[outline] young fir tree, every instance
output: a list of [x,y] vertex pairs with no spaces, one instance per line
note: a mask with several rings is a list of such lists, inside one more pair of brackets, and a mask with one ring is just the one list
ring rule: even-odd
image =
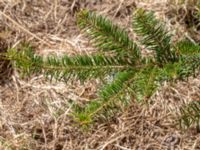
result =
[[[114,79],[105,84],[98,92],[98,98],[89,102],[84,106],[75,105],[73,114],[74,120],[83,125],[87,125],[95,121],[100,118],[106,118],[113,115],[116,112],[122,109],[134,100],[135,101],[141,102],[148,99],[162,83],[164,81],[168,81],[176,79],[185,79],[191,75],[195,76],[199,73],[200,63],[200,46],[194,44],[186,41],[172,44],[171,40],[171,36],[161,23],[157,20],[152,12],[147,12],[139,8],[134,15],[132,21],[133,28],[135,32],[140,38],[140,42],[149,50],[153,51],[155,55],[148,57],[142,56],[140,48],[130,39],[126,30],[121,28],[117,25],[113,25],[112,21],[94,13],[86,10],[79,12],[77,16],[77,22],[82,31],[88,35],[92,42],[92,43],[98,50],[97,54],[87,55],[79,55],[71,57],[66,55],[62,57],[51,56],[44,58],[35,54],[27,47],[18,52],[15,50],[10,50],[6,55],[7,58],[14,60],[17,68],[25,74],[34,74],[43,73],[49,78],[54,78],[58,80],[67,80],[71,78],[75,78],[80,80],[84,80],[94,78],[99,78],[103,81],[106,77],[114,75]],[[186,120],[185,118],[192,116],[183,114],[181,120]],[[200,109],[199,105],[197,105],[198,109]]]

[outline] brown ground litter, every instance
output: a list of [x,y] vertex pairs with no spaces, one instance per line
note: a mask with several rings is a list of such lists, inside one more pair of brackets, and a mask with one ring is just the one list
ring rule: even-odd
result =
[[[190,78],[186,81],[181,81],[173,84],[165,83],[161,89],[155,93],[149,101],[147,106],[141,107],[136,104],[132,104],[125,112],[116,114],[116,116],[107,122],[99,122],[88,132],[83,132],[77,127],[72,125],[72,121],[69,115],[71,112],[71,102],[86,102],[96,96],[95,94],[98,82],[94,80],[83,84],[78,81],[71,81],[67,84],[59,82],[49,82],[45,80],[44,76],[31,77],[30,79],[21,79],[18,73],[14,72],[11,77],[12,81],[0,86],[0,150],[65,150],[87,150],[91,149],[104,150],[156,150],[171,149],[183,150],[199,149],[200,135],[196,130],[192,128],[185,131],[179,130],[177,125],[175,116],[180,106],[193,100],[200,97],[200,75],[196,78]],[[166,4],[166,0],[114,0],[47,0],[0,0],[0,25],[5,29],[0,31],[6,38],[6,42],[13,47],[17,47],[22,41],[28,41],[32,43],[38,53],[45,55],[52,53],[59,55],[65,53],[72,55],[79,53],[89,53],[95,49],[91,47],[87,39],[81,33],[76,25],[75,18],[75,13],[81,9],[88,8],[109,17],[115,22],[127,28],[128,32],[132,30],[130,26],[132,11],[137,7],[142,7],[149,10],[154,10],[159,18],[164,21],[175,36],[174,41],[183,36],[184,28],[179,24],[172,24],[166,14],[169,9]]]
[[200,2],[197,0],[183,1],[179,1],[169,0],[168,7],[169,8],[166,14],[171,21],[172,24],[179,24],[182,26],[182,30],[184,29],[187,38],[193,42],[195,42],[200,43],[200,13]]
[[4,59],[3,54],[7,51],[8,47],[8,44],[6,40],[0,36],[0,58],[1,56],[0,61],[0,84],[2,85],[4,84],[10,79],[12,72],[13,69],[12,69],[10,61]]

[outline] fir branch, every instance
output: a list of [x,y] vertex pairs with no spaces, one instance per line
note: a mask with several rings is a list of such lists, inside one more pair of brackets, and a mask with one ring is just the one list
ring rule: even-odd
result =
[[115,80],[111,83],[105,86],[99,93],[99,98],[88,103],[84,108],[76,110],[76,113],[74,114],[75,118],[75,120],[82,124],[88,124],[92,122],[94,118],[98,117],[99,113],[101,117],[102,118],[106,118],[109,113],[109,117],[114,112],[116,112],[113,110],[118,109],[119,112],[119,106],[121,107],[128,104],[130,102],[130,98],[127,98],[127,94],[129,86],[129,84],[133,81],[134,73],[135,72],[130,71],[128,72],[121,72],[116,75]]
[[64,56],[60,58],[58,58],[54,56],[49,56],[45,59],[41,56],[36,55],[29,49],[26,50],[18,52],[15,50],[10,50],[8,54],[7,53],[7,58],[16,61],[16,67],[20,69],[23,73],[24,74],[28,75],[33,74],[37,74],[41,73],[46,74],[47,77],[54,78],[58,80],[65,79],[67,79],[71,77],[76,77],[81,80],[83,80],[96,77],[102,77],[109,74],[110,73],[117,72],[125,70],[128,70],[132,68],[132,66],[128,65],[127,66],[127,62],[119,58],[112,57],[108,57],[101,55],[90,56],[84,55],[85,56],[80,55],[72,57],[66,56]]
[[176,44],[176,49],[178,50],[180,58],[181,66],[180,73],[182,76],[182,78],[184,78],[188,77],[192,75],[195,76],[199,74],[200,72],[200,46],[191,42],[187,41],[181,41]]
[[133,19],[133,26],[134,30],[138,35],[142,37],[142,38],[141,42],[148,48],[155,51],[156,53],[156,57],[157,61],[161,64],[170,62],[174,62],[177,58],[177,57],[173,51],[171,49],[171,37],[168,32],[164,29],[164,27],[155,17],[153,13],[154,12],[147,12],[142,9],[138,9],[136,13],[134,14]]
[[106,51],[112,51],[116,52],[118,56],[120,56],[124,58],[129,57],[131,61],[135,61],[140,58],[140,52],[137,46],[133,41],[129,39],[128,33],[123,29],[122,30],[119,26],[115,25],[109,20],[99,15],[97,15],[93,12],[88,11],[86,10],[82,10],[77,16],[77,21],[80,28],[82,29],[91,36],[92,42],[95,46],[101,50]]
[[195,56],[186,56],[181,58],[181,67],[179,71],[179,73],[182,78],[182,79],[187,78],[190,76],[194,76],[194,77],[198,75],[200,72],[200,53],[198,54],[193,55]]

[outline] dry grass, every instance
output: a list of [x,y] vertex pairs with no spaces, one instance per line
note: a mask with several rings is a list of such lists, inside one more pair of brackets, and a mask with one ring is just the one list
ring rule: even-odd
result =
[[[92,81],[82,84],[77,81],[71,81],[70,83],[50,82],[46,81],[42,75],[37,77],[32,77],[28,79],[21,79],[16,71],[12,76],[12,81],[0,86],[0,149],[5,150],[19,150],[23,149],[32,150],[71,150],[90,149],[127,150],[134,149],[141,150],[174,149],[183,150],[199,149],[200,136],[195,129],[190,129],[186,131],[179,130],[176,121],[175,116],[179,107],[183,104],[200,97],[200,75],[196,78],[191,78],[187,81],[176,82],[170,85],[166,83],[158,92],[154,94],[146,107],[140,107],[136,104],[132,104],[125,112],[117,114],[115,118],[107,122],[97,124],[88,132],[83,132],[77,127],[72,125],[72,121],[69,115],[71,111],[72,102],[85,102],[95,97],[96,89],[98,81]],[[89,53],[95,49],[89,45],[88,41],[80,32],[76,26],[75,19],[75,12],[83,8],[88,8],[94,10],[111,18],[115,22],[124,26],[131,31],[130,24],[130,19],[132,12],[136,6],[156,11],[157,16],[161,18],[173,32],[176,40],[183,35],[184,28],[180,24],[172,25],[170,21],[165,15],[169,9],[166,5],[166,1],[162,0],[136,0],[121,1],[115,0],[97,0],[93,1],[87,0],[34,0],[30,1],[26,0],[0,0],[0,26],[4,28],[0,35],[5,38],[11,47],[17,47],[20,42],[27,41],[32,42],[38,53],[45,55],[52,53],[59,55],[66,53],[72,55],[79,53]]]
[[[193,42],[195,42],[200,43],[200,20],[199,16],[200,10],[200,1],[198,0],[189,0],[191,1],[185,0],[181,0],[183,1],[177,0],[169,0],[168,7],[169,8],[167,12],[166,13],[167,17],[170,19],[170,23],[174,25],[174,26],[178,26],[181,27],[182,33],[184,32],[184,39],[185,37],[188,39]],[[181,33],[179,30],[179,34]]]

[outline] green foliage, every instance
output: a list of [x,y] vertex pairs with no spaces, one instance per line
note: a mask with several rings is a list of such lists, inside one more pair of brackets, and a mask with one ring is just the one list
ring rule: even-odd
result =
[[149,49],[154,50],[156,53],[156,58],[159,64],[160,63],[161,64],[170,62],[174,62],[177,58],[174,51],[172,51],[171,46],[171,35],[166,31],[164,27],[155,17],[153,13],[154,12],[147,12],[142,9],[139,9],[135,14],[133,18],[133,27],[135,32],[142,37],[141,42],[143,44]]
[[135,98],[138,102],[141,102],[146,99],[150,98],[153,93],[157,87],[158,85],[157,81],[156,81],[158,77],[159,69],[154,66],[149,66],[141,69],[135,74],[134,79],[130,86],[132,92]]
[[131,98],[127,97],[127,93],[129,89],[129,85],[133,82],[133,76],[134,72],[130,71],[129,72],[125,71],[127,72],[121,72],[117,74],[113,82],[104,86],[98,93],[99,97],[97,100],[89,102],[84,108],[82,108],[76,109],[79,111],[76,111],[75,115],[75,119],[82,123],[83,124],[92,122],[94,117],[96,117],[98,113],[99,114],[104,118],[109,115],[109,116],[113,115],[116,110],[118,110],[129,103],[130,99]]
[[35,73],[37,74],[42,73],[46,75],[46,76],[50,78],[54,78],[58,80],[64,79],[64,80],[68,79],[72,77],[76,77],[81,80],[89,79],[92,78],[103,77],[108,74],[110,73],[114,73],[125,70],[129,70],[133,67],[129,65],[128,66],[127,62],[120,58],[112,57],[108,57],[98,54],[100,55],[89,56],[85,55],[83,56],[79,55],[71,57],[70,57],[66,55],[60,58],[59,58],[55,56],[49,56],[45,58],[42,57],[34,54],[31,47],[26,47],[19,51],[18,51],[14,49],[9,50],[8,54],[7,54],[9,59],[17,61],[16,62],[16,67],[21,70],[23,74],[30,75]]
[[80,12],[77,16],[77,22],[80,28],[89,35],[91,39],[94,46],[103,51],[112,51],[116,52],[117,55],[124,58],[125,59],[131,58],[130,61],[136,61],[140,56],[141,55],[139,50],[137,46],[133,41],[129,39],[128,34],[125,30],[116,25],[115,25],[109,20],[101,16],[96,15],[95,13],[85,10]]
[[181,62],[182,69],[179,71],[183,72],[181,73],[186,75],[184,76],[188,76],[187,77],[191,75],[195,76],[199,73],[200,65],[200,46],[195,44],[188,41],[182,41],[178,43],[177,42],[176,46],[181,57],[180,59],[182,63]]
[[180,41],[182,42],[178,42],[176,45],[176,47],[178,51],[181,55],[190,56],[192,56],[199,55],[200,51],[200,46],[196,44],[192,43],[188,41]]
[[[77,14],[77,23],[84,33],[88,34],[94,46],[98,48],[100,52],[90,55],[79,55],[70,57],[66,55],[62,57],[50,56],[44,58],[33,53],[30,47],[22,48],[22,51],[11,50],[7,53],[6,57],[11,60],[14,60],[17,68],[24,74],[30,75],[42,73],[46,75],[47,78],[61,80],[67,80],[70,78],[75,78],[81,80],[96,78],[106,79],[108,77],[113,77],[114,79],[107,82],[98,92],[98,97],[96,100],[92,100],[85,105],[80,106],[76,104],[74,106],[73,118],[78,123],[85,126],[99,119],[106,119],[112,116],[117,112],[123,109],[134,100],[141,103],[149,99],[152,95],[162,83],[164,81],[169,81],[181,79],[185,79],[192,75],[194,76],[198,74],[200,69],[200,46],[185,41],[175,44],[171,44],[171,37],[164,27],[154,16],[152,12],[147,12],[140,9],[134,14],[133,21],[133,27],[137,34],[142,37],[141,42],[149,49],[155,51],[156,55],[152,58],[142,57],[141,52],[137,45],[128,37],[128,33],[117,25],[115,25],[109,20],[92,12],[84,10]],[[112,51],[112,55],[108,55]]]
[[16,62],[15,65],[15,67],[19,69],[19,70],[23,72],[21,72],[23,76],[26,75],[30,75],[36,72],[38,74],[42,72],[42,63],[43,65],[42,57],[40,56],[35,55],[32,50],[32,47],[29,45],[27,44],[22,46],[20,51],[18,51],[14,49],[9,49],[6,55],[7,58]]

